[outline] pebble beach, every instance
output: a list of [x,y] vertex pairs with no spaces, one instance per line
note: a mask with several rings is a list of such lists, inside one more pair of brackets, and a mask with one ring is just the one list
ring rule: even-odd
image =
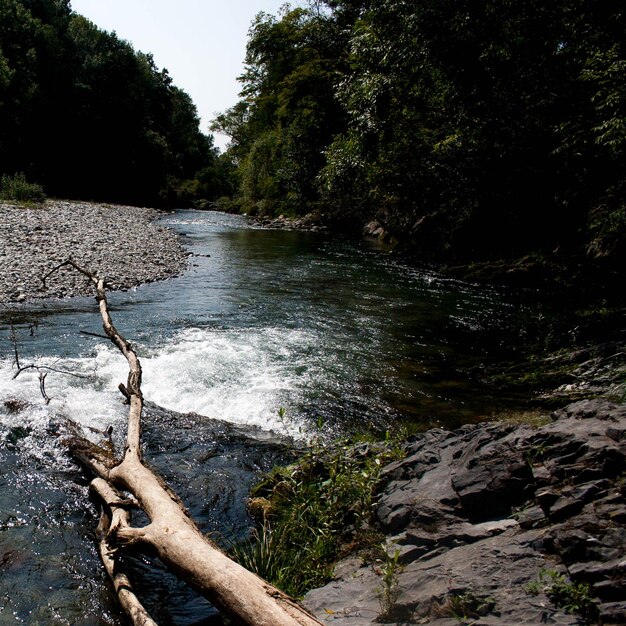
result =
[[60,263],[71,258],[80,265],[106,279],[110,290],[123,290],[145,283],[163,280],[181,273],[187,265],[187,255],[177,235],[157,222],[161,214],[155,209],[84,202],[48,201],[40,207],[24,207],[0,203],[0,302],[24,302],[35,299],[93,295],[93,288],[84,277],[73,270],[63,268],[49,277],[44,284],[41,278]]

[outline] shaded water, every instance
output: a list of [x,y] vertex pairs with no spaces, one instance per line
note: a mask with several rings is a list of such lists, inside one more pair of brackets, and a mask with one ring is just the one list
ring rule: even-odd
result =
[[[242,501],[258,474],[287,457],[279,435],[306,436],[318,422],[333,431],[368,427],[383,430],[395,422],[407,420],[452,426],[488,416],[511,401],[476,386],[481,366],[515,350],[514,329],[524,311],[512,296],[493,290],[480,290],[404,266],[382,250],[317,234],[252,229],[242,217],[186,211],[167,216],[162,222],[180,232],[192,256],[190,269],[182,277],[110,296],[115,325],[136,344],[144,370],[144,395],[152,403],[145,420],[146,456],[179,492],[206,533],[225,529],[235,537],[243,534],[249,522]],[[97,514],[87,495],[86,481],[66,457],[56,435],[66,416],[83,425],[102,429],[111,424],[120,437],[126,415],[116,387],[126,376],[126,363],[108,344],[78,331],[99,332],[99,318],[92,298],[39,303],[0,311],[0,331],[5,338],[16,324],[22,363],[39,363],[80,374],[82,378],[51,372],[45,382],[51,405],[40,401],[36,372],[25,372],[13,381],[12,343],[3,341],[0,356],[0,624],[119,624],[120,620],[92,544]],[[156,570],[141,558],[132,560],[149,607],[163,623],[186,625],[209,619],[213,610],[157,566]],[[279,408],[284,408],[287,419],[278,419]]]

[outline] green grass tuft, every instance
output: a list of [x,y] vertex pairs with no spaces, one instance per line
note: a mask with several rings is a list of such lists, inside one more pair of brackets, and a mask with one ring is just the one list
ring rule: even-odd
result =
[[0,200],[11,201],[22,203],[42,203],[46,198],[42,186],[28,181],[23,173],[17,173],[13,176],[3,175],[0,182]]
[[253,513],[259,518],[260,526],[248,540],[233,546],[230,551],[233,557],[246,568],[258,574],[293,597],[300,597],[310,589],[320,586],[330,579],[334,564],[348,548],[353,549],[370,543],[376,535],[371,531],[370,522],[373,506],[373,494],[384,464],[403,456],[398,443],[363,444],[355,446],[347,442],[328,446],[318,442],[293,465],[274,469],[252,492]]

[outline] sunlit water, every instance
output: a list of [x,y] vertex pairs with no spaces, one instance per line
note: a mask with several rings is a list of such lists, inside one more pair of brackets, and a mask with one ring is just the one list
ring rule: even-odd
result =
[[[481,367],[515,349],[512,332],[522,312],[510,295],[469,287],[400,264],[387,251],[318,234],[252,229],[244,219],[215,213],[177,212],[162,221],[180,232],[191,255],[189,270],[178,278],[110,296],[115,325],[136,345],[144,371],[143,395],[152,403],[145,418],[146,455],[182,495],[204,530],[241,536],[249,522],[243,505],[246,491],[260,472],[287,457],[279,438],[286,435],[304,440],[321,425],[325,431],[372,429],[381,431],[401,421],[453,425],[486,417],[512,400],[476,387]],[[60,442],[67,418],[83,426],[102,430],[112,424],[116,438],[122,437],[126,411],[116,386],[126,378],[126,363],[110,343],[78,331],[101,332],[94,299],[73,299],[0,309],[0,567],[0,624],[120,624],[120,619],[96,555],[93,536],[97,513],[88,498],[85,478],[68,459]],[[152,612],[165,624],[199,624],[211,619],[212,609],[156,566],[137,558],[131,563]],[[46,407],[40,395],[37,370],[25,370],[16,378],[11,328],[15,329],[21,364],[51,367],[44,384],[51,403]]]

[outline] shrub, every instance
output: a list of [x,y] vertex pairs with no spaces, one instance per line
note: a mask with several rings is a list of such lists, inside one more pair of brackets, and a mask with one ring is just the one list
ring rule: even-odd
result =
[[244,203],[242,199],[237,197],[231,198],[227,196],[221,196],[215,202],[217,210],[227,213],[235,214],[244,213],[246,212],[244,208]]
[[28,182],[28,181],[23,173],[17,173],[13,176],[5,175],[2,176],[0,187],[0,199],[8,201],[42,203],[45,199],[45,195],[42,186],[38,184]]
[[524,586],[528,594],[536,595],[541,592],[545,593],[552,602],[567,613],[580,615],[587,624],[595,621],[597,609],[592,597],[589,584],[580,582],[571,582],[561,573],[554,570],[542,569],[539,573],[539,579]]
[[254,532],[250,539],[233,547],[231,551],[237,561],[294,597],[302,596],[307,590],[324,584],[330,577],[333,565],[347,545],[352,548],[371,544],[373,533],[369,526],[373,502],[373,493],[384,464],[402,455],[399,445],[390,443],[352,445],[345,442],[331,447],[316,444],[294,465],[275,469],[257,486],[252,495],[262,511],[263,520],[261,529]]

